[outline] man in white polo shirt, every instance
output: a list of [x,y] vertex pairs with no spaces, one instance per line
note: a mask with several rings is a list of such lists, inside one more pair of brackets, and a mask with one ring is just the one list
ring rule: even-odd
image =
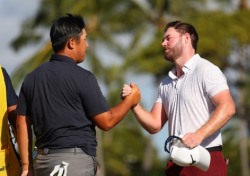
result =
[[[157,99],[149,113],[139,103],[133,108],[133,112],[139,122],[149,133],[154,134],[161,130],[167,121],[169,125],[169,135],[178,137],[186,148],[192,149],[200,145],[208,150],[211,157],[211,161],[209,167],[206,171],[194,166],[181,166],[175,163],[171,160],[167,163],[165,175],[200,176],[227,176],[227,167],[222,150],[222,144],[221,129],[230,119],[235,112],[235,106],[227,84],[227,80],[219,68],[208,61],[202,58],[196,52],[197,45],[199,37],[194,27],[190,24],[177,21],[167,23],[162,41],[162,46],[164,50],[165,59],[175,64],[174,68],[170,71],[167,77],[163,79],[159,86],[158,95]],[[130,86],[124,84],[122,96],[127,96],[130,92]]]

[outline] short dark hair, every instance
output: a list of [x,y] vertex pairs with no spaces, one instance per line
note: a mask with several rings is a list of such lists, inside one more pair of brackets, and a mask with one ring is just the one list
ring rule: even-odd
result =
[[54,21],[50,31],[50,37],[52,45],[54,52],[57,52],[63,49],[64,49],[65,46],[68,40],[72,38],[79,40],[83,29],[85,28],[85,24],[83,19],[81,16],[77,15],[67,14],[67,16],[64,16],[59,18],[55,20]]
[[174,22],[169,22],[166,26],[164,30],[166,32],[168,28],[173,28],[178,32],[183,35],[183,34],[188,33],[190,34],[192,45],[196,52],[197,46],[197,44],[199,40],[199,37],[197,32],[193,25],[179,21],[172,21]]

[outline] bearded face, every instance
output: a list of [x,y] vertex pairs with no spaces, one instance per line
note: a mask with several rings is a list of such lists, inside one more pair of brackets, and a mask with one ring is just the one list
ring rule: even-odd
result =
[[165,33],[165,34],[162,41],[162,45],[164,52],[165,59],[171,62],[173,62],[177,59],[182,55],[183,46],[182,41],[182,35],[179,33],[173,28],[169,28]]
[[173,62],[182,55],[183,48],[182,43],[180,37],[174,46],[168,46],[164,47],[164,55],[165,59],[171,62]]

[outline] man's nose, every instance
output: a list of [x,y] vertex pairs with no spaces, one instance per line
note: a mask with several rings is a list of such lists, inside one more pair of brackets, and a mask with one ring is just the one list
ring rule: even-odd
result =
[[167,45],[167,41],[165,39],[162,41],[162,45],[163,47]]

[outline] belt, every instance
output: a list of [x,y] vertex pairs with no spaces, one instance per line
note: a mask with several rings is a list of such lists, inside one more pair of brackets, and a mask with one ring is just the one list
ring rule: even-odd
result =
[[76,153],[74,154],[79,153],[86,153],[80,148],[74,147],[76,148],[70,148],[56,149],[42,148],[38,148],[37,151],[38,154],[46,155],[48,154],[63,153]]
[[220,151],[222,151],[222,146],[220,145],[221,146],[209,147],[211,148],[206,148],[209,152]]

